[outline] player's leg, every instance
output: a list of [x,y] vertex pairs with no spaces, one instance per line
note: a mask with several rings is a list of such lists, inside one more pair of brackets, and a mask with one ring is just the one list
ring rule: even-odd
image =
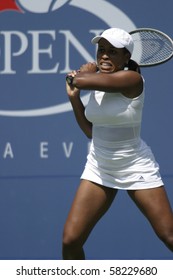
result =
[[160,186],[162,187],[143,190],[128,191],[128,192],[130,196],[139,208],[147,218],[151,224],[154,230],[157,235],[165,244],[172,252],[173,250],[173,214],[167,195],[165,190],[163,186]]
[[101,186],[86,180],[82,180],[79,187],[75,197],[70,211],[65,224],[63,236],[63,259],[85,259],[84,251],[83,250],[83,246],[88,236],[93,228],[97,222],[104,214],[110,206],[117,192],[117,190]]

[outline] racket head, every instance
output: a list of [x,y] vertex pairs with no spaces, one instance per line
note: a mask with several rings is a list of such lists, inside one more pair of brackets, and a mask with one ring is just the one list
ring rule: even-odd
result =
[[169,60],[173,57],[173,41],[168,35],[161,31],[156,29],[150,28],[139,28],[135,30],[128,33],[131,35],[134,42],[134,49],[132,57],[132,59],[136,61],[140,67],[146,67],[155,66],[163,63]]

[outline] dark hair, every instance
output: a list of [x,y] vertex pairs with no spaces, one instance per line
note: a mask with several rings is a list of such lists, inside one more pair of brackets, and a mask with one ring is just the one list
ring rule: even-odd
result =
[[136,72],[141,73],[139,65],[134,61],[135,60],[130,59],[127,66],[129,70],[136,71]]
[[[139,65],[133,60],[131,58],[126,66],[126,69],[127,67],[129,71],[130,70],[140,73],[141,73],[141,71]],[[124,49],[125,53],[128,53],[129,55],[129,57],[131,57],[131,53],[125,48]]]

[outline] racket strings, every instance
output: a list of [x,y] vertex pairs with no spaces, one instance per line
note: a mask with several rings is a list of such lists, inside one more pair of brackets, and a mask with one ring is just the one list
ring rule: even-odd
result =
[[153,32],[148,32],[142,31],[132,35],[133,37],[134,42],[135,46],[135,51],[139,53],[140,55],[140,59],[139,64],[149,65],[150,64],[156,64],[169,59],[170,56],[172,56],[173,50],[173,45],[172,41],[165,36],[164,37],[161,33]]

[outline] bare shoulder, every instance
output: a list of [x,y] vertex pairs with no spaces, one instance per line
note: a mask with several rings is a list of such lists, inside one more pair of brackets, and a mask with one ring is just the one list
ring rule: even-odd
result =
[[134,98],[138,96],[142,93],[143,89],[143,79],[140,73],[130,70],[125,71],[124,69],[123,71],[119,71],[115,73],[117,78],[119,79],[119,83],[123,86],[122,87],[121,93],[125,96],[129,98]]

